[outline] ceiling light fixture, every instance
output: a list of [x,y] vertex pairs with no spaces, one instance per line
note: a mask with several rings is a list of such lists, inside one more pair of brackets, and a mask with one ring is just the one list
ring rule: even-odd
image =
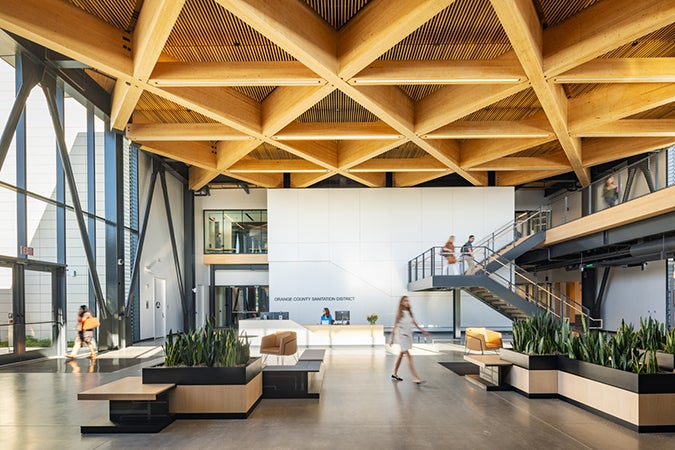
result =
[[441,133],[435,134],[422,135],[422,139],[488,139],[511,138],[543,138],[552,136],[552,134],[548,133],[513,134],[504,133],[498,134],[494,134],[486,133],[482,134],[478,133],[471,134],[457,133],[451,133],[445,134]]
[[663,75],[661,76],[646,76],[616,77],[601,77],[603,76],[592,77],[558,76],[553,78],[553,81],[557,83],[603,83],[607,82],[624,83],[636,82],[640,83],[651,82],[675,82],[675,75]]
[[403,138],[403,136],[398,134],[381,134],[377,135],[369,134],[351,134],[353,135],[345,134],[344,135],[338,134],[323,134],[319,135],[280,135],[272,136],[272,139],[280,141],[293,140],[385,140],[394,139],[394,140]]
[[234,79],[212,80],[176,80],[163,79],[159,80],[150,80],[151,83],[157,86],[174,86],[178,87],[185,86],[313,86],[322,84],[325,80],[311,79]]
[[432,78],[428,79],[382,79],[356,78],[352,80],[352,84],[359,84],[363,85],[370,84],[478,84],[501,83],[516,83],[520,81],[521,77],[505,77],[503,78],[456,78],[436,79]]

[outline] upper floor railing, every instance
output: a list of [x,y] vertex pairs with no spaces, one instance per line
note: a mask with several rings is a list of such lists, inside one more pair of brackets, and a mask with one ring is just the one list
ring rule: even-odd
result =
[[634,163],[618,167],[604,177],[579,190],[556,195],[549,200],[549,207],[551,212],[549,228],[561,225],[582,217],[643,196],[673,185],[675,176],[675,168],[672,163],[668,164],[669,153],[672,160],[675,148],[671,147],[654,152]]
[[538,210],[530,211],[517,214],[516,217],[474,244],[475,248],[483,246],[493,250],[498,251],[507,246],[512,245],[520,239],[527,237],[537,232],[546,230],[549,226],[550,220],[550,210],[547,208],[539,208]]

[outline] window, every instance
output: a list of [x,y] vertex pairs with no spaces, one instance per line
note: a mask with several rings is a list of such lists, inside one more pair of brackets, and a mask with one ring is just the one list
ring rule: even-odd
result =
[[267,210],[204,210],[204,253],[211,254],[229,253],[233,254],[267,253]]

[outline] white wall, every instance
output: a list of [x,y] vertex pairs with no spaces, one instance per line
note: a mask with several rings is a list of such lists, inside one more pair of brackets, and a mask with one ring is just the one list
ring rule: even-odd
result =
[[[305,324],[317,324],[323,306],[335,310],[351,310],[352,323],[366,323],[365,316],[377,313],[386,327],[392,325],[394,311],[401,295],[410,294],[417,319],[420,324],[448,327],[452,325],[452,293],[407,293],[407,261],[431,247],[443,245],[450,234],[455,234],[458,248],[472,233],[478,240],[514,217],[514,197],[512,188],[411,188],[406,189],[342,189],[268,190],[270,311],[290,311],[292,320]],[[478,301],[468,297],[463,300],[463,324],[508,327],[511,322]]]
[[[183,330],[182,308],[164,203],[161,182],[158,176],[156,181],[147,230],[141,258],[139,265],[140,319],[140,339],[153,338],[154,322],[154,278],[166,279],[167,306],[166,315],[166,330]],[[183,229],[183,196],[181,183],[168,173],[166,178],[175,236],[181,270],[184,270],[183,249],[184,242]],[[144,217],[147,196],[152,170],[150,160],[145,153],[139,152],[139,221]],[[188,292],[191,287],[185,286]]]
[[[662,260],[649,262],[643,272],[639,266],[626,268],[618,267],[611,268],[602,309],[603,327],[608,330],[615,330],[620,326],[622,318],[638,327],[640,318],[650,316],[662,323],[666,321],[665,311],[666,305],[666,262]],[[602,276],[600,270],[598,276]]]

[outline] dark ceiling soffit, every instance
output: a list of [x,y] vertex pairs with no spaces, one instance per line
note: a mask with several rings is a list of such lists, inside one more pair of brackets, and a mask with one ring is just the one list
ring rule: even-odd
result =
[[517,259],[518,265],[536,265],[557,262],[559,267],[566,265],[564,259],[579,259],[578,253],[595,250],[603,247],[612,246],[639,240],[649,240],[649,238],[655,238],[675,232],[675,212],[666,214],[606,231],[587,236],[545,248],[536,249],[525,254]]
[[[37,63],[45,66],[47,72],[52,73],[66,82],[66,92],[71,95],[83,104],[91,103],[101,113],[108,117],[110,116],[111,108],[111,96],[81,69],[65,69],[62,67],[67,58],[30,41],[5,31],[11,38],[15,40],[22,50],[30,58]],[[59,59],[49,59],[48,55]]]

